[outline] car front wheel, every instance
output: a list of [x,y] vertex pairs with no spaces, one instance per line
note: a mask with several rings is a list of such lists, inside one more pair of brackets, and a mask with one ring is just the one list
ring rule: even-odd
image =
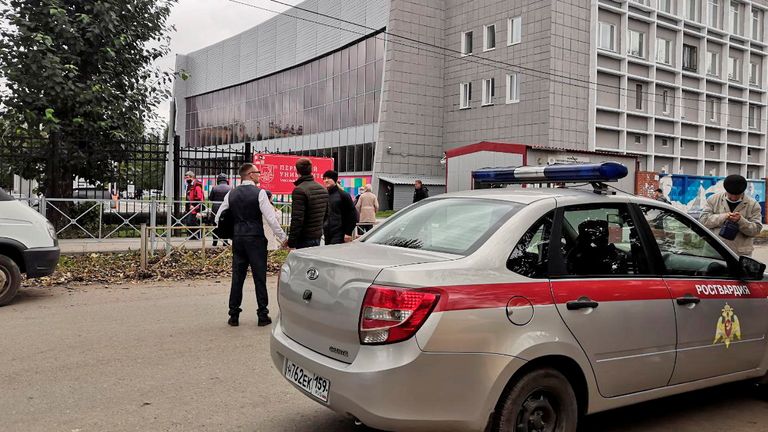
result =
[[8,257],[0,254],[0,306],[10,303],[17,293],[21,283],[21,276],[20,269],[14,261]]
[[501,401],[500,410],[493,429],[496,432],[575,432],[577,428],[578,416],[578,409],[576,397],[572,387],[566,378],[558,370],[547,368],[542,368],[530,372],[520,378],[505,395]]

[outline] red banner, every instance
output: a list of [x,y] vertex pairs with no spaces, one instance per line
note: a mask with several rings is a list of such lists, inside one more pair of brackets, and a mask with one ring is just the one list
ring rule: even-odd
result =
[[[261,171],[259,187],[270,191],[274,194],[291,194],[295,186],[293,183],[298,177],[295,166],[296,161],[304,157],[302,156],[281,155],[269,154],[254,154],[253,164]],[[325,171],[334,169],[334,160],[330,158],[306,157],[312,161],[313,175],[318,182],[322,184],[322,175]]]

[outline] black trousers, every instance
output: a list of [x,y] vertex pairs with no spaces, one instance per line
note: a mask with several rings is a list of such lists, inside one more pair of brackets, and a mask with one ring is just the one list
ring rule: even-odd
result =
[[257,313],[258,317],[265,317],[269,314],[268,305],[268,296],[266,282],[267,260],[267,238],[262,237],[234,237],[233,244],[232,281],[229,302],[230,315],[239,314],[243,295],[243,287],[247,274],[247,268],[251,268],[255,289],[258,307]]

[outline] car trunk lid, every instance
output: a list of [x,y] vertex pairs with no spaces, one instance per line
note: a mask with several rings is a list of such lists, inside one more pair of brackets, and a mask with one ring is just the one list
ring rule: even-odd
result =
[[330,246],[295,251],[290,254],[281,272],[278,297],[283,331],[289,337],[300,344],[316,352],[343,362],[352,363],[360,347],[359,334],[359,323],[361,308],[366,292],[383,268],[456,259],[454,255],[357,242],[348,244]]

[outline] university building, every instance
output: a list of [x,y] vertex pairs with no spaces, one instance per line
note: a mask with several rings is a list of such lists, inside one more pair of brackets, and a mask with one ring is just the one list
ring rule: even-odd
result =
[[[395,209],[410,203],[413,179],[422,178],[433,193],[443,192],[451,172],[451,156],[478,150],[478,157],[464,158],[463,164],[493,164],[498,158],[477,143],[489,143],[502,153],[528,147],[545,156],[522,159],[529,164],[546,164],[572,153],[593,161],[611,159],[634,163],[633,170],[718,177],[737,172],[755,180],[765,177],[766,138],[765,19],[768,1],[682,0],[586,1],[476,0],[308,0],[240,34],[191,53],[177,56],[176,69],[188,78],[175,81],[175,129],[185,147],[241,146],[248,141],[255,151],[332,157],[343,179],[372,184],[384,203],[386,190],[393,190]],[[462,166],[462,175],[473,167]]]

